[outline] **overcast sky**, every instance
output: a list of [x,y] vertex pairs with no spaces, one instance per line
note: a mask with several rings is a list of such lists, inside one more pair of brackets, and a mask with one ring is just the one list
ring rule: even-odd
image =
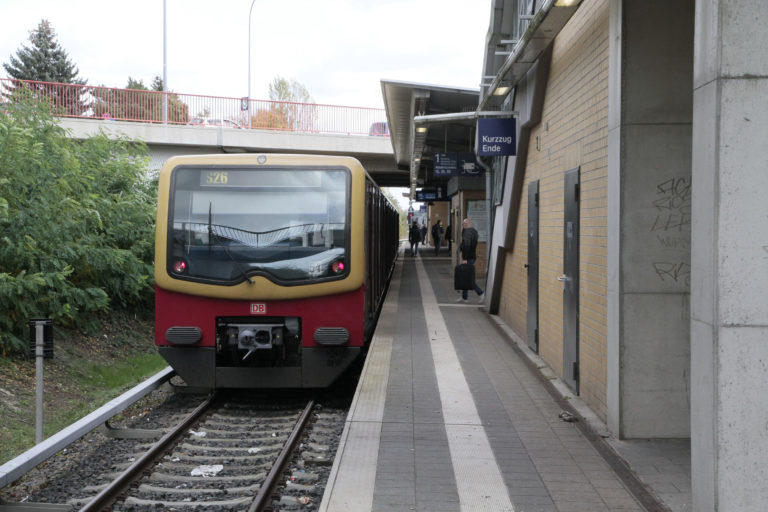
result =
[[[268,98],[268,85],[276,75],[294,79],[305,85],[317,103],[383,108],[380,79],[389,79],[476,88],[480,82],[485,38],[490,14],[490,0],[256,0],[253,9],[251,61],[251,98]],[[0,62],[5,63],[28,41],[29,31],[36,28],[41,19],[49,19],[60,43],[90,85],[125,87],[128,76],[143,80],[146,85],[163,72],[163,0],[0,0]],[[174,92],[242,98],[247,95],[248,12],[252,0],[167,0],[168,86]],[[8,77],[4,68],[0,68],[0,77]]]

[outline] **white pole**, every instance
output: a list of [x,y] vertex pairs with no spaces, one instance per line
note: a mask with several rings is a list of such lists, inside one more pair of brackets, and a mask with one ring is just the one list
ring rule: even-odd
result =
[[167,17],[166,0],[163,0],[163,93],[163,123],[167,125],[168,119],[168,98],[167,94],[168,90],[167,73]]
[[251,22],[252,10],[256,0],[252,0],[252,2],[249,10],[248,25],[248,63],[247,68],[248,78],[247,76],[248,82],[247,106],[248,124],[249,128],[253,127],[252,126],[252,122],[250,110],[251,100],[250,102],[251,94]]
[[36,368],[36,426],[35,430],[36,434],[36,444],[40,443],[44,440],[43,429],[43,393],[44,389],[43,372],[44,344],[44,322],[40,321],[35,323],[36,342],[35,346]]

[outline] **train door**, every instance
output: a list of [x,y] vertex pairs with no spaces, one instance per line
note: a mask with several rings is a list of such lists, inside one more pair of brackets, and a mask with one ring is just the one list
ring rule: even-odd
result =
[[368,260],[366,261],[365,288],[365,304],[364,308],[366,317],[366,325],[372,320],[375,300],[374,287],[375,272],[374,259],[374,251],[371,250],[372,238],[374,225],[373,212],[373,193],[371,184],[366,179],[365,208],[364,245],[365,251],[364,257]]
[[563,274],[557,278],[563,284],[563,372],[564,380],[578,395],[579,389],[579,313],[579,234],[580,228],[579,221],[580,217],[579,206],[579,167],[565,173],[564,214],[564,247]]
[[527,270],[528,289],[527,298],[527,344],[534,352],[538,352],[539,309],[538,305],[539,299],[539,180],[530,183],[528,187],[528,253],[526,266]]

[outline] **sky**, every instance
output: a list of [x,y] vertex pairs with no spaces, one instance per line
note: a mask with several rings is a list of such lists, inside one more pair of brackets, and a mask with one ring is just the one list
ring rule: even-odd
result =
[[[480,84],[485,41],[490,15],[491,0],[254,0],[251,28],[251,98],[267,99],[269,82],[277,75],[303,83],[316,103],[383,108],[380,80],[385,79],[474,88]],[[50,20],[59,42],[89,84],[124,88],[129,76],[149,86],[154,76],[163,74],[163,0],[0,0],[0,62],[4,64],[24,45],[29,45],[29,33],[43,19]],[[248,13],[253,0],[167,0],[167,73],[169,90],[181,93],[231,97],[248,96]],[[7,77],[4,67],[0,69],[0,77]]]

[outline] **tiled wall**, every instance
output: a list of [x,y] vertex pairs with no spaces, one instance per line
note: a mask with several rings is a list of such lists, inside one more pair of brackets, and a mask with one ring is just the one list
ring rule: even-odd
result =
[[522,338],[526,337],[527,280],[525,265],[527,258],[527,187],[532,180],[540,180],[539,239],[539,353],[555,371],[561,374],[563,345],[562,320],[563,315],[562,286],[555,278],[563,273],[563,218],[564,172],[580,166],[581,195],[580,210],[580,293],[579,321],[580,395],[604,421],[606,414],[606,280],[607,236],[607,147],[609,0],[585,0],[573,17],[555,40],[541,123],[532,129],[514,250],[505,258],[504,281],[499,314]]

